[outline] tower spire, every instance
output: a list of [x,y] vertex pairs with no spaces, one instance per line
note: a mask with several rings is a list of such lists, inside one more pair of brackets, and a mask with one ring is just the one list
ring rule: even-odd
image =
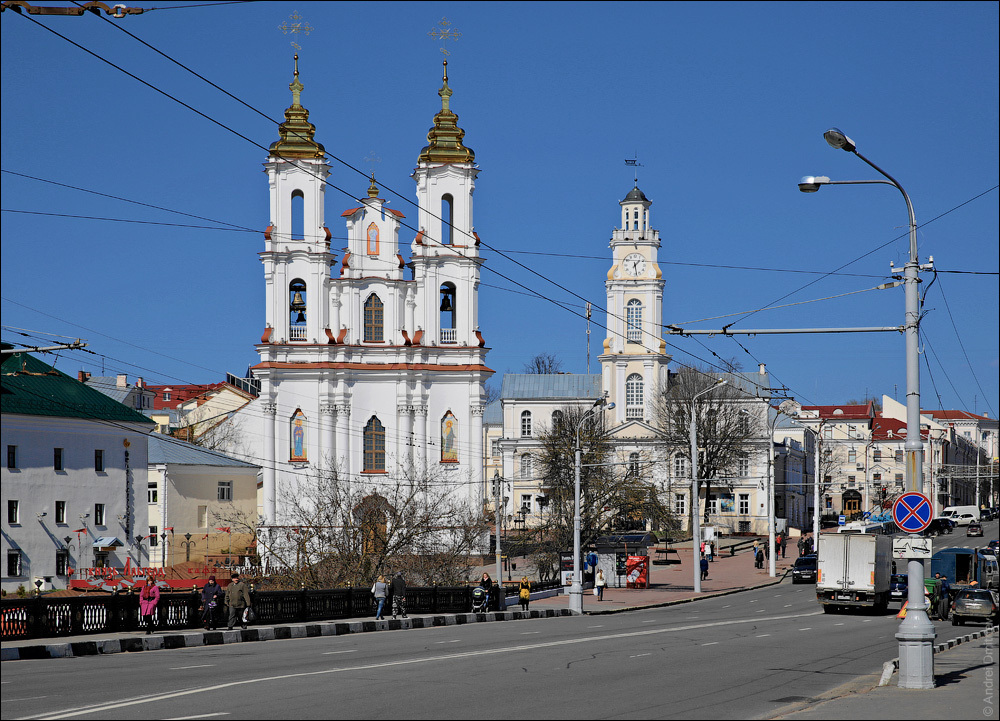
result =
[[298,54],[294,54],[293,80],[289,86],[292,96],[292,105],[285,110],[285,121],[279,127],[279,140],[271,144],[269,151],[272,155],[279,155],[285,158],[322,158],[325,154],[324,146],[314,140],[316,127],[308,121],[309,111],[301,105],[301,93],[304,87],[299,78]]
[[462,140],[466,132],[457,125],[458,117],[450,108],[450,98],[453,92],[448,83],[447,67],[448,63],[446,58],[443,62],[443,84],[438,94],[441,98],[441,111],[434,116],[434,124],[427,134],[428,145],[423,148],[418,158],[418,162],[461,163],[474,163],[475,155],[473,150],[463,145]]

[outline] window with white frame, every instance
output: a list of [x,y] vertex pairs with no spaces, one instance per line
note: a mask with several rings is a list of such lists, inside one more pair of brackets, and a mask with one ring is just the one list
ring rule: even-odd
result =
[[8,524],[14,525],[20,523],[19,514],[19,500],[8,500],[7,505],[7,514]]
[[94,507],[94,522],[95,526],[102,527],[106,525],[105,514],[106,507],[104,503],[97,503]]
[[7,553],[7,561],[6,576],[11,577],[18,577],[22,576],[22,555],[20,550],[14,549],[9,549]]
[[642,305],[640,300],[636,299],[631,299],[626,305],[626,341],[632,343],[641,343]]
[[873,462],[881,462],[882,458],[882,452],[880,448],[875,448],[873,451]]
[[708,508],[707,513],[711,515],[714,515],[718,513],[718,499],[716,494],[709,494],[707,504]]
[[218,481],[218,494],[217,501],[226,502],[232,501],[232,481]]
[[676,493],[674,496],[674,513],[679,516],[684,516],[686,513],[686,494]]
[[198,524],[198,528],[208,528],[208,507],[204,505],[200,505],[197,510]]
[[55,503],[55,523],[60,524],[66,524],[66,501],[57,500]]
[[674,477],[679,478],[684,478],[689,476],[688,465],[688,461],[683,455],[676,455],[674,458],[673,465]]
[[553,430],[558,428],[563,424],[564,415],[561,410],[554,410],[551,415],[551,425]]
[[157,546],[159,541],[157,536],[158,528],[157,526],[149,526],[149,547],[152,548]]
[[750,457],[748,453],[741,453],[738,457],[738,477],[745,478],[750,476]]
[[65,549],[58,549],[56,552],[56,575],[61,576],[66,576],[67,574],[69,563],[69,552]]
[[500,444],[500,438],[495,438],[491,440],[491,457],[498,457],[501,455]]
[[531,454],[525,454],[520,457],[520,480],[531,480],[533,476],[533,459]]
[[904,460],[904,451],[901,449],[896,449],[894,455],[894,461],[897,463],[902,463]]
[[638,452],[633,452],[629,454],[627,470],[628,474],[631,479],[636,479],[639,477],[640,465]]
[[738,513],[741,515],[748,515],[750,512],[750,495],[747,493],[740,493],[738,496]]
[[636,373],[628,376],[625,383],[626,409],[626,420],[643,420],[643,406],[644,402],[643,395],[643,379],[641,375]]
[[521,423],[521,437],[532,437],[532,417],[531,412],[526,410],[522,412],[520,417]]
[[855,448],[850,448],[848,451],[848,457],[847,459],[849,463],[856,463],[857,459],[857,452]]
[[524,511],[529,514],[533,512],[532,494],[528,493],[529,494],[520,494],[520,509]]
[[158,486],[157,482],[147,482],[147,504],[154,504],[158,503]]

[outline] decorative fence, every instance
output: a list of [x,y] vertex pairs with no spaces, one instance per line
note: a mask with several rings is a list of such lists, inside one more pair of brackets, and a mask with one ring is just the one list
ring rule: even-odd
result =
[[[0,637],[4,640],[47,638],[99,633],[143,630],[138,594],[115,594],[102,596],[5,598],[0,603]],[[368,588],[343,589],[286,591],[260,591],[252,593],[252,602],[258,623],[269,624],[375,617],[375,606]],[[472,587],[455,587],[411,587],[406,590],[407,613],[461,613],[471,611]],[[157,610],[157,632],[201,627],[201,599],[200,590],[190,593],[162,592]],[[534,591],[558,587],[558,582],[533,583]],[[507,597],[516,595],[518,586],[505,583]],[[226,608],[218,609],[218,621],[225,622]]]

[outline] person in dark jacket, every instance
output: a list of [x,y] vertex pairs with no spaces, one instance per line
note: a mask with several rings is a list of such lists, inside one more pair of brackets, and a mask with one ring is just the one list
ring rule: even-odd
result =
[[229,607],[228,630],[232,630],[236,622],[240,622],[241,628],[246,629],[246,621],[244,617],[244,611],[251,606],[251,602],[248,585],[242,581],[238,573],[232,573],[231,582],[225,590],[225,601]]
[[216,582],[216,578],[213,574],[203,588],[201,596],[202,610],[202,622],[206,630],[215,630],[218,622],[218,615],[219,607],[223,604],[224,595],[223,588]]
[[392,601],[392,615],[394,620],[400,612],[403,618],[407,618],[406,607],[406,584],[401,571],[397,571],[391,583]]
[[708,578],[709,568],[709,562],[707,558],[703,556],[700,561],[701,580],[705,580]]

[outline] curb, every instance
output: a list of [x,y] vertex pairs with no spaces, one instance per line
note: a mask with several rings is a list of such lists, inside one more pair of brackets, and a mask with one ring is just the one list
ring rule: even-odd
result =
[[584,610],[583,615],[605,615],[672,606],[707,599],[721,597],[737,593],[778,585],[785,579],[787,572],[774,580],[757,585],[743,587],[692,597],[657,603],[603,610]]
[[234,643],[344,635],[359,633],[439,627],[472,623],[549,618],[574,615],[569,609],[545,609],[541,610],[451,614],[377,621],[326,622],[233,630],[189,632],[81,642],[72,642],[8,648],[0,648],[0,661],[31,660],[75,657],[229,644]]
[[[987,626],[985,629],[961,636],[933,646],[932,653],[939,653],[948,650],[964,643],[979,639],[997,632],[1000,630],[1000,626]],[[891,659],[884,664],[882,673],[878,685],[879,687],[888,685],[893,674],[898,670],[899,664],[899,657]]]

